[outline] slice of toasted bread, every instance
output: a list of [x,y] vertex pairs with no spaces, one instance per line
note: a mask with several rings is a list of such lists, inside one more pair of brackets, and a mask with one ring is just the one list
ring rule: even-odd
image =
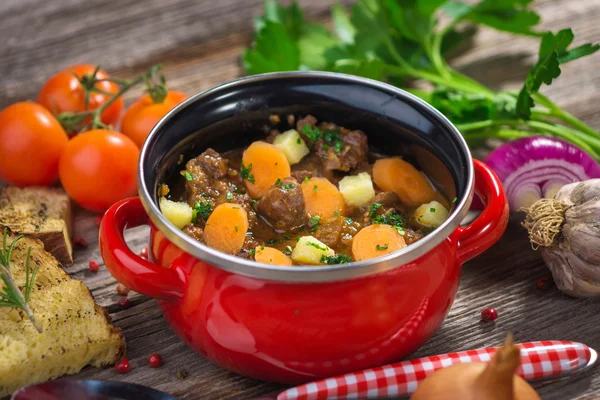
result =
[[62,188],[36,187],[30,187],[22,188],[11,186],[9,187],[0,188],[0,223],[8,227],[14,232],[37,238],[43,242],[46,250],[56,257],[58,261],[64,265],[72,264],[71,222],[70,201],[68,196]]
[[[30,269],[39,264],[39,270],[33,286],[29,304],[43,331],[39,334],[22,310],[0,306],[0,397],[11,393],[20,387],[53,379],[62,375],[78,373],[85,365],[101,366],[115,363],[124,354],[125,344],[121,330],[112,326],[107,312],[96,304],[90,292],[82,282],[70,278],[60,267],[58,262],[45,249],[40,241],[26,237],[17,242],[11,257],[11,270],[17,285],[22,288],[25,283],[25,263],[28,248],[31,247]],[[14,239],[15,235],[9,235],[8,244]],[[4,228],[0,226],[2,233]]]

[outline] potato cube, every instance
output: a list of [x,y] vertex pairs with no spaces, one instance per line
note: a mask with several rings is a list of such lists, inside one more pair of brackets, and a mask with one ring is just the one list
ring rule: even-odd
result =
[[348,205],[358,207],[365,205],[375,196],[375,193],[371,177],[367,172],[362,172],[354,176],[345,176],[339,183],[339,189],[345,200]]
[[335,255],[334,251],[322,242],[312,236],[304,236],[300,238],[292,252],[291,257],[293,261],[299,264],[322,265],[321,258]]
[[431,202],[423,204],[416,209],[414,216],[418,224],[424,227],[429,227],[431,228],[440,226],[448,217],[448,210],[440,203],[436,201],[431,201]]
[[172,223],[178,228],[181,229],[187,224],[191,223],[192,219],[193,210],[187,203],[181,202],[177,202],[169,200],[164,197],[161,197],[159,202],[161,211],[164,216]]
[[290,164],[296,164],[305,156],[310,152],[304,141],[296,130],[292,129],[276,136],[273,143],[276,147],[283,151]]

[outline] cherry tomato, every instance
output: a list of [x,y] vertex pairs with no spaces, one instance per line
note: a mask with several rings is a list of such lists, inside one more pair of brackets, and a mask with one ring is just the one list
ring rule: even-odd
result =
[[[38,102],[55,114],[59,114],[63,112],[79,112],[86,111],[85,104],[85,91],[78,79],[86,75],[92,76],[96,67],[92,65],[83,64],[73,66],[63,70],[50,78],[44,85],[40,91],[38,98]],[[102,112],[101,119],[103,123],[107,125],[116,126],[121,116],[123,109],[123,100],[120,96],[116,101],[109,106]],[[89,98],[88,110],[95,109],[110,99],[109,95],[92,91]],[[101,82],[97,82],[94,87],[108,93],[113,94],[119,92],[119,86],[112,82],[105,81]],[[103,70],[97,70],[96,79],[105,79],[109,77]]]
[[169,91],[166,97],[162,103],[154,103],[150,95],[146,94],[129,107],[125,113],[122,121],[121,132],[129,137],[141,148],[146,138],[151,130],[161,118],[177,105],[187,98],[185,94],[175,91]]
[[11,184],[22,186],[37,185],[51,185],[57,180],[59,160],[61,154],[68,142],[68,137],[59,123],[49,111],[39,104],[31,102],[19,102],[8,107],[0,112],[0,178]]
[[136,179],[139,150],[133,141],[121,133],[108,130],[92,130],[78,135],[69,141],[60,158],[59,173],[61,183],[71,198],[81,206],[91,211],[102,212],[115,202],[124,198],[135,195],[137,186]]

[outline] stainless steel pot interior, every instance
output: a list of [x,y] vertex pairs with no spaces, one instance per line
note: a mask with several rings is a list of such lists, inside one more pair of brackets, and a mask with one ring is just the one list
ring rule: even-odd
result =
[[[153,129],[141,151],[138,180],[140,198],[151,220],[169,240],[187,252],[222,269],[246,276],[275,281],[312,283],[345,280],[382,272],[404,265],[423,255],[438,245],[453,232],[468,211],[473,196],[473,167],[469,149],[457,129],[440,113],[422,100],[393,86],[367,79],[348,75],[319,72],[291,72],[259,75],[239,79],[196,94],[167,114]],[[410,156],[410,149],[418,148],[433,153],[453,179],[454,186],[446,189],[457,198],[454,208],[446,222],[422,240],[397,252],[371,260],[340,265],[319,267],[280,267],[263,264],[222,253],[200,243],[183,233],[162,216],[158,206],[157,187],[183,168],[178,162],[182,153],[185,161],[198,155],[208,147],[221,151],[243,146],[264,136],[264,128],[271,113],[304,115],[310,113],[323,121],[330,121],[352,129],[361,129],[368,134],[370,145],[385,154]]]

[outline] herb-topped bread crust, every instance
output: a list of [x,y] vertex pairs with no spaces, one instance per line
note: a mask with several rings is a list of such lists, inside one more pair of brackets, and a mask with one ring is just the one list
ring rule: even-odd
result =
[[[20,387],[53,379],[63,375],[76,373],[89,364],[98,367],[115,363],[124,354],[125,346],[124,339],[120,329],[113,326],[106,311],[96,304],[89,290],[81,281],[73,280],[64,272],[55,258],[43,249],[43,245],[40,241],[25,237],[17,242],[11,257],[11,271],[17,285],[22,289],[25,283],[25,264],[28,248],[31,248],[30,270],[39,264],[39,269],[33,285],[29,304],[38,322],[42,327],[42,333],[38,333],[23,310],[0,306],[0,397],[10,394]],[[17,237],[13,234],[8,234],[7,244]],[[2,232],[5,228],[0,225]]]

